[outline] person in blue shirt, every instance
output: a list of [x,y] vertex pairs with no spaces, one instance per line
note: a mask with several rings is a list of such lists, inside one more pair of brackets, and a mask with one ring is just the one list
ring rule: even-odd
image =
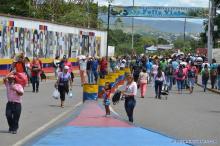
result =
[[[179,62],[175,59],[173,59],[172,62],[172,67],[174,71],[178,69],[179,65]],[[174,77],[173,79],[173,85],[177,84],[176,83],[176,79]]]
[[149,76],[148,81],[149,84],[151,81],[151,74],[153,63],[152,65],[152,60],[150,59],[149,58],[146,64],[146,69]]
[[99,63],[97,59],[98,58],[94,58],[92,62],[92,71],[95,78],[95,83],[97,83],[98,77],[98,67]]

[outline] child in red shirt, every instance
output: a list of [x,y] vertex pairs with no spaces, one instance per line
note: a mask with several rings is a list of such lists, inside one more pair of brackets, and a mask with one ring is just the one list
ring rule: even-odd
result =
[[110,115],[110,109],[109,105],[110,107],[110,102],[111,88],[109,82],[106,82],[105,86],[102,91],[104,100],[103,99],[104,106],[105,104],[106,116],[108,116]]

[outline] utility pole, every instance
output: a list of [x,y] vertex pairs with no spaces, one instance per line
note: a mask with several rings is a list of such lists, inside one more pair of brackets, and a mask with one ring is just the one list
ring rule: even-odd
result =
[[[133,51],[134,47],[134,17],[132,17],[132,44],[131,48]],[[133,10],[134,8],[134,0],[133,1]]]
[[109,2],[108,9],[108,18],[107,31],[107,42],[106,55],[107,60],[108,58],[108,52],[109,38],[109,29],[110,25],[109,27],[110,23],[110,8],[111,6]]
[[186,19],[185,17],[184,26],[184,49],[185,47],[186,35]]
[[213,0],[209,0],[209,16],[208,31],[208,62],[210,63],[212,62],[213,52],[212,54],[213,50],[213,7],[214,3]]
[[87,27],[90,28],[90,15],[89,17],[90,11],[90,0],[87,0],[87,16],[88,22]]

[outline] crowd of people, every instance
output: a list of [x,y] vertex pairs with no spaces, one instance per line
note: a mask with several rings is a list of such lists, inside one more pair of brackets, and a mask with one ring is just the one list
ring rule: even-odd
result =
[[[116,70],[122,70],[126,68],[130,68],[130,74],[127,75],[126,79],[127,81],[124,90],[121,90],[121,94],[125,100],[125,108],[129,121],[133,123],[133,113],[136,103],[135,96],[136,98],[138,89],[140,88],[141,98],[145,97],[147,93],[147,86],[153,86],[155,90],[155,99],[162,99],[162,93],[165,92],[168,94],[173,90],[175,85],[179,94],[183,94],[183,90],[187,91],[191,94],[194,90],[194,86],[196,82],[201,82],[203,86],[204,92],[206,92],[208,83],[210,81],[212,89],[220,90],[220,66],[213,58],[211,65],[206,58],[197,57],[189,55],[175,55],[167,57],[149,56],[142,55],[136,56],[110,57],[109,60],[105,57],[99,58],[100,57],[82,56],[84,55],[78,57],[79,71],[82,86],[87,83],[90,84],[97,84],[99,78],[104,78],[110,72],[116,72]],[[26,84],[32,84],[32,93],[38,93],[39,91],[40,79],[44,73],[43,70],[43,65],[41,61],[38,57],[34,57],[30,62],[30,59],[22,54],[17,56],[11,66],[10,73],[3,79],[7,90],[8,102],[6,106],[6,115],[9,127],[9,132],[15,134],[17,133],[19,120],[21,112],[21,99],[24,92],[24,88]],[[64,107],[65,96],[73,89],[73,84],[74,76],[72,67],[72,63],[68,61],[68,58],[64,55],[61,60],[59,56],[57,56],[52,63],[56,80],[55,87],[59,92],[60,96],[60,107]],[[106,116],[110,116],[111,87],[108,81],[102,91],[106,112]]]

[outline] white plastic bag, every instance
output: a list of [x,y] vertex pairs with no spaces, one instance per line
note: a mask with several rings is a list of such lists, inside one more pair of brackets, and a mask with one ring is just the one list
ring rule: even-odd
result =
[[57,90],[59,89],[55,89],[52,96],[54,99],[59,99],[60,95],[59,91]]
[[73,98],[73,94],[71,89],[68,94],[68,98]]

